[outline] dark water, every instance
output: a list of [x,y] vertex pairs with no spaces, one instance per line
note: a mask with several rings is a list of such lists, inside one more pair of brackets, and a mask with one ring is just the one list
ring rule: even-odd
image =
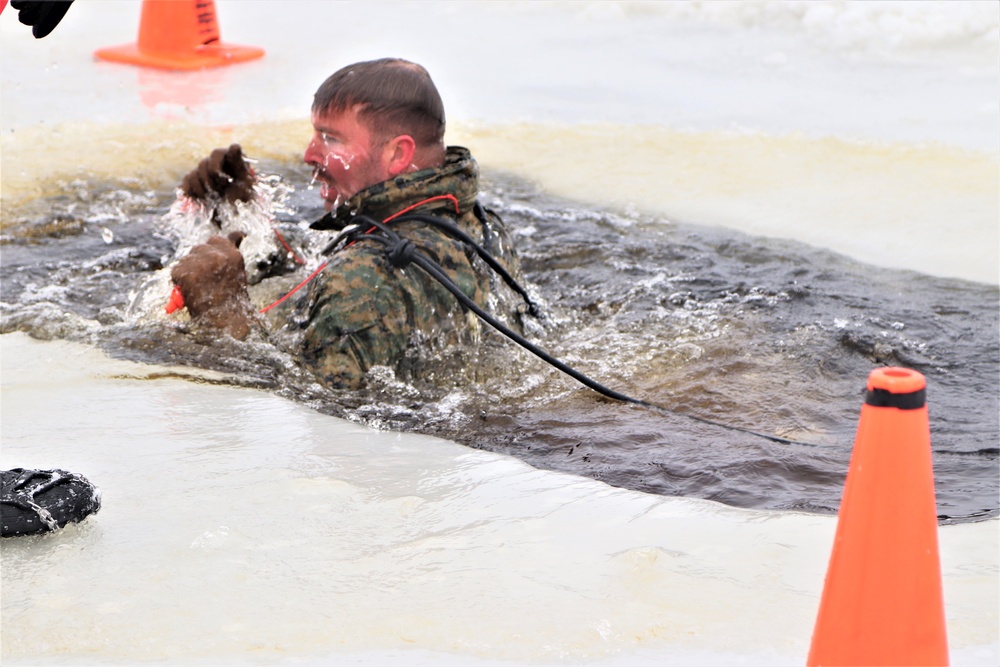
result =
[[[128,184],[78,183],[66,186],[64,195],[3,212],[3,244],[0,248],[0,331],[25,331],[39,338],[65,338],[100,345],[114,357],[223,370],[233,383],[270,389],[327,413],[385,428],[418,431],[518,457],[538,467],[565,471],[652,493],[702,497],[741,507],[836,512],[868,374],[874,367],[899,364],[926,375],[939,514],[943,523],[976,520],[1000,515],[1000,294],[997,287],[868,266],[794,242],[749,237],[733,231],[678,225],[659,219],[594,210],[553,198],[512,176],[490,173],[482,201],[500,211],[515,235],[529,284],[546,306],[546,317],[528,327],[531,338],[551,353],[611,388],[675,410],[671,415],[604,399],[488,330],[479,347],[438,350],[418,360],[407,377],[374,371],[366,391],[326,391],[295,363],[294,333],[276,332],[269,341],[238,343],[167,321],[136,320],[130,296],[174,255],[176,239],[163,232],[162,221],[174,194],[136,190]],[[298,166],[263,165],[297,188],[279,225],[307,255],[311,246],[298,223],[320,217],[317,194],[305,190],[309,175]],[[687,414],[811,444],[782,444],[685,418]],[[264,282],[276,294],[299,278],[293,275]]]

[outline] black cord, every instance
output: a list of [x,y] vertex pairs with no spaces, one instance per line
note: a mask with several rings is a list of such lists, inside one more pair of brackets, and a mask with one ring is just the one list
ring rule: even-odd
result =
[[541,317],[540,309],[531,299],[526,289],[522,287],[496,259],[463,230],[453,223],[442,218],[425,214],[411,213],[394,219],[393,223],[408,221],[417,221],[434,226],[473,248],[479,257],[483,260],[504,280],[507,285],[520,294],[528,306],[530,314],[536,317]]
[[411,263],[415,264],[453,294],[459,302],[504,335],[536,356],[600,394],[612,399],[656,410],[660,412],[686,418],[706,424],[748,434],[782,444],[792,444],[816,447],[820,445],[774,436],[680,412],[630,396],[604,386],[549,354],[509,328],[495,317],[485,311],[453,283],[438,264],[418,250],[411,241],[401,237],[386,225],[365,216],[354,218],[362,222],[359,228],[368,224],[379,230],[381,234],[367,233],[364,237],[380,242],[385,246],[387,256],[392,264],[400,269]]

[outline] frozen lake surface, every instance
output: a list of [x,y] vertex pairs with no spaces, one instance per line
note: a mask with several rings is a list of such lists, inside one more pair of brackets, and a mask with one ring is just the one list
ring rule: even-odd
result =
[[[2,372],[0,466],[63,467],[85,474],[103,490],[104,506],[96,517],[54,535],[2,543],[2,656],[4,664],[129,664],[142,660],[181,664],[552,664],[803,665],[836,522],[831,516],[742,510],[707,501],[631,492],[433,437],[377,430],[324,415],[266,392],[222,386],[211,372],[113,361],[91,347],[11,333],[0,337]],[[140,197],[169,188],[212,147],[239,140],[252,155],[282,162],[301,152],[309,133],[307,113],[314,87],[341,64],[392,54],[415,60],[430,69],[449,109],[449,142],[469,145],[485,167],[533,180],[550,192],[605,210],[648,211],[667,219],[804,242],[877,265],[996,286],[999,278],[1000,8],[994,3],[435,3],[217,2],[223,40],[265,47],[263,61],[179,75],[93,61],[93,49],[135,40],[139,4],[94,0],[75,4],[52,36],[36,42],[8,9],[0,19],[0,126],[3,216],[92,183],[125,183]],[[1000,660],[997,520],[940,528],[946,609],[953,665],[996,665]],[[412,34],[447,34],[447,40],[413,40]],[[85,234],[101,234],[98,218],[82,226]]]
[[[994,3],[961,2],[523,3],[370,3],[353,2],[217,3],[223,41],[261,46],[269,53],[264,59],[232,67],[177,74],[92,61],[94,49],[135,40],[139,4],[94,0],[73,8],[51,37],[37,42],[10,15],[0,23],[3,39],[3,108],[0,115],[5,154],[4,193],[37,188],[35,173],[66,177],[129,170],[143,177],[180,176],[213,144],[176,122],[226,127],[258,154],[302,154],[308,125],[296,136],[240,133],[248,123],[306,118],[317,83],[345,63],[394,54],[422,63],[433,73],[449,113],[449,142],[469,144],[484,167],[503,168],[540,181],[550,191],[589,203],[652,210],[682,222],[719,225],[766,236],[797,239],[875,264],[988,282],[1000,282],[996,181],[1000,178],[1000,37],[1000,12]],[[120,125],[170,120],[138,137],[145,151],[122,150]],[[57,162],[34,148],[52,139],[57,125],[63,125]],[[449,35],[446,47],[409,38],[437,31]],[[304,49],[299,28],[274,30],[276,24],[317,26]],[[183,137],[184,154],[165,151]],[[385,25],[385,13],[400,17],[399,24]]]
[[[801,665],[808,647],[836,522],[831,516],[739,510],[702,500],[664,497],[617,489],[592,480],[539,470],[515,460],[430,437],[387,433],[321,415],[294,403],[258,391],[212,386],[212,374],[112,361],[84,346],[61,342],[41,343],[15,333],[2,336],[3,461],[83,471],[102,488],[103,507],[98,514],[55,535],[2,541],[4,664],[124,664],[155,659],[177,664],[322,664],[333,658],[344,664],[551,664]],[[992,664],[996,652],[996,521],[940,528],[945,600],[954,664]]]

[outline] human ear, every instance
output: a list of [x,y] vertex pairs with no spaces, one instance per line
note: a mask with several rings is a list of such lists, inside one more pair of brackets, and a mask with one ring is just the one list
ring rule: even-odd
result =
[[412,164],[416,149],[415,143],[412,137],[408,135],[400,135],[389,141],[385,148],[385,154],[387,159],[386,167],[390,177],[394,177],[406,171]]

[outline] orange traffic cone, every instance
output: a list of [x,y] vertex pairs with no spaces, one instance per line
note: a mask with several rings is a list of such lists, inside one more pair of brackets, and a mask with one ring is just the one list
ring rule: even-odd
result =
[[175,70],[191,70],[224,65],[255,59],[265,55],[261,48],[221,44],[215,9],[214,0],[143,0],[140,22],[138,43],[95,50],[95,56],[102,60]]
[[928,416],[925,400],[926,381],[920,373],[903,368],[882,368],[871,371],[838,517],[836,534],[807,664],[811,667],[833,665],[948,665],[948,655],[937,534],[937,526]]

